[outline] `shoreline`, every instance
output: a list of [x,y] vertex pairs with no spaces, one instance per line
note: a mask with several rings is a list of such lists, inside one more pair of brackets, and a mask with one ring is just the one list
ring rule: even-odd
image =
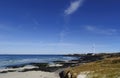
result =
[[[79,56],[73,55],[71,56],[73,57],[79,58],[77,59],[66,61],[64,60],[60,61],[62,60],[53,61],[53,62],[52,64],[46,63],[32,63],[17,65],[8,66],[2,71],[0,71],[0,78],[9,78],[7,77],[12,78],[16,78],[16,76],[19,78],[19,77],[22,78],[26,78],[25,75],[27,75],[27,77],[32,78],[34,77],[39,78],[39,77],[42,78],[62,78],[61,74],[62,75],[64,75],[60,73],[62,72],[69,67],[74,67],[84,63],[85,61],[88,62],[88,60],[84,59],[89,57],[87,56],[88,57],[84,56]],[[72,55],[64,55],[65,56],[70,56]]]
[[[11,65],[7,66],[3,69],[0,69],[0,78],[26,78],[26,76],[27,74],[27,77],[31,78],[35,78],[33,77],[38,78],[60,78],[59,73],[63,71],[68,67],[75,66],[78,62],[73,61],[75,60],[70,60],[68,61],[64,60],[60,61],[62,60],[58,60],[56,61],[52,61],[52,63],[29,63],[17,65]],[[73,57],[75,57],[74,55]],[[77,60],[79,60],[78,58]]]
[[0,72],[0,78],[27,78],[25,77],[32,78],[60,78],[59,75],[60,70],[59,72],[53,71],[55,72],[44,71],[40,70],[36,70],[36,69],[40,69],[38,68],[40,67],[29,65],[21,67],[16,68],[18,67],[14,68],[9,68],[1,69]]
[[59,75],[55,74],[57,73],[51,72],[37,71],[28,71],[26,72],[12,72],[0,74],[0,78],[27,78],[25,77],[30,78],[60,78]]
[[[52,61],[54,62],[50,64],[48,63],[31,63],[19,65],[8,66],[4,69],[0,69],[0,78],[26,78],[26,76],[30,78],[35,78],[33,77],[38,78],[68,78],[68,75],[71,73],[69,73],[70,71],[66,73],[65,71],[67,68],[71,68],[79,66],[86,65],[88,63],[94,62],[96,61],[106,59],[104,58],[119,57],[120,55],[120,53],[116,54],[115,53],[113,54],[103,54],[89,55],[91,54],[87,55],[71,55],[74,57],[80,57],[79,59],[66,61],[62,61],[58,60],[59,61]],[[86,76],[85,72],[84,74],[82,73],[83,74],[79,74],[77,78],[85,78]],[[68,54],[67,56],[69,56]]]

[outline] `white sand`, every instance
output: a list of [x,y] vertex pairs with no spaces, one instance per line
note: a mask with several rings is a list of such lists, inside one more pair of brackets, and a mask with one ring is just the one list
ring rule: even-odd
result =
[[48,72],[36,71],[29,71],[27,72],[12,72],[4,73],[0,73],[0,78],[60,78],[57,74]]
[[30,65],[18,68],[12,68],[4,69],[0,69],[0,72],[5,71],[13,70],[16,72],[14,72],[0,73],[0,78],[60,78],[58,74],[53,72],[49,72],[39,71],[32,71],[22,72],[18,72],[23,70],[26,69],[30,69],[37,68],[39,67],[32,66],[28,66]]
[[76,77],[79,78],[87,78],[87,75],[91,72],[89,71],[84,71],[86,72],[82,72]]
[[79,78],[86,78],[88,76],[85,74],[80,74],[76,77]]

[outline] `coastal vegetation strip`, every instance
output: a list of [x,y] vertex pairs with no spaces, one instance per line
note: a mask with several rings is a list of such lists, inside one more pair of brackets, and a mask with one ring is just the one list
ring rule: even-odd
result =
[[82,75],[86,75],[83,77],[88,78],[120,78],[120,57],[109,57],[111,58],[106,58],[102,60],[97,61],[89,63],[86,63],[78,66],[67,68],[64,72],[64,74],[68,73],[72,75],[71,76],[70,78],[76,78],[82,74]]

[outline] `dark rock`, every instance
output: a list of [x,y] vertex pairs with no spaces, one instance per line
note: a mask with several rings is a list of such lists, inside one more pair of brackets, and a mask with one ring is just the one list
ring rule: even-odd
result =
[[72,73],[71,75],[70,71],[67,71],[65,74],[65,71],[63,71],[59,73],[60,78],[72,78]]
[[0,73],[6,73],[11,72],[15,72],[15,70],[9,70],[7,71],[1,71]]

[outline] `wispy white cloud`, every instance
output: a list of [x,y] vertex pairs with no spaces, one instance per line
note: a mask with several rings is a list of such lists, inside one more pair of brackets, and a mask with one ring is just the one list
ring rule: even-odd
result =
[[92,26],[85,26],[85,29],[89,31],[95,31],[96,29],[96,27]]
[[[73,14],[74,12],[78,10],[80,6],[82,6],[84,0],[73,0],[68,7],[68,8],[65,9],[64,12],[65,17],[64,18],[65,23],[63,27],[63,28],[59,34],[60,36],[60,41],[61,43],[64,42],[66,36],[68,35],[69,31],[69,19],[70,21],[69,15]],[[66,18],[66,16],[67,16],[67,17]]]
[[59,34],[60,36],[60,42],[63,42],[66,36],[68,35],[69,31],[68,32],[69,28],[69,19],[70,21],[69,15],[70,15],[77,11],[80,6],[82,6],[84,0],[73,0],[68,7],[68,8],[65,9],[64,12],[65,17],[64,18],[65,23],[63,27],[63,28]]
[[96,26],[91,26],[87,25],[89,26],[85,26],[85,30],[96,33],[100,34],[111,35],[117,34],[119,31],[117,29],[107,28],[100,28]]
[[33,22],[36,26],[40,26],[40,23],[37,21],[39,20],[33,19]]
[[24,42],[17,41],[19,42],[14,42],[4,41],[0,41],[0,46],[8,46],[12,45],[13,46],[41,46],[52,47],[56,47],[54,46],[59,47],[65,46],[66,47],[75,46],[79,44],[71,43],[59,43],[61,42],[57,43],[44,43],[40,41],[41,42],[26,42],[22,41]]
[[65,35],[65,31],[61,31],[60,34],[60,42],[63,42],[63,40],[66,34]]
[[65,25],[62,30],[61,30],[59,34],[60,38],[60,42],[63,43],[65,39],[66,35],[67,37],[70,32],[70,30],[68,26],[69,25]]
[[63,42],[65,38],[65,36],[69,33],[65,30],[62,30],[60,33],[60,42]]
[[[23,41],[19,42],[21,41],[15,42],[6,42],[0,41],[0,45],[1,49],[0,48],[0,53],[4,53],[2,54],[7,53],[7,54],[10,53],[14,53],[12,54],[17,53],[19,54],[20,53],[24,54],[23,53],[27,54],[36,53],[40,54],[44,53],[48,54],[51,53],[55,54],[56,52],[56,54],[61,53],[76,53],[80,52],[78,53],[84,52],[82,53],[88,52],[92,52],[92,50],[91,43],[82,44],[78,43],[51,43],[35,42],[25,42],[27,41],[23,42],[25,41],[21,42]],[[110,45],[99,44],[98,46],[96,43],[96,49],[100,49],[104,47],[108,47]]]
[[9,31],[14,29],[12,28],[2,24],[0,24],[0,30],[5,31]]
[[83,2],[83,0],[73,0],[75,1],[71,2],[70,6],[64,11],[65,15],[69,15],[75,13],[73,12],[77,11],[80,6],[82,6]]

